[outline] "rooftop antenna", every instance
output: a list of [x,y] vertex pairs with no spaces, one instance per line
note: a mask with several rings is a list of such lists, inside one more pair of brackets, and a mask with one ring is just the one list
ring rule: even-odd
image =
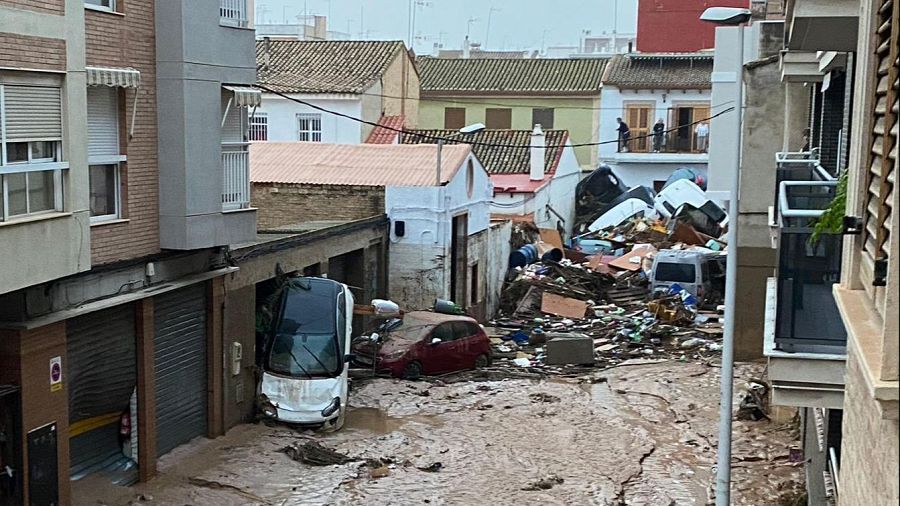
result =
[[484,40],[484,48],[487,49],[489,39],[491,24],[492,16],[494,12],[500,12],[502,9],[492,6],[489,10],[489,15],[488,13],[486,32]]

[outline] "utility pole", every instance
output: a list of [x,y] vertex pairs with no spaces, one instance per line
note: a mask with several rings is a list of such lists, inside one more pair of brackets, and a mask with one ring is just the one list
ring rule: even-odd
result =
[[493,6],[489,10],[489,15],[488,13],[486,32],[484,40],[483,46],[486,50],[488,44],[490,32],[492,16],[493,13],[501,11],[501,9]]

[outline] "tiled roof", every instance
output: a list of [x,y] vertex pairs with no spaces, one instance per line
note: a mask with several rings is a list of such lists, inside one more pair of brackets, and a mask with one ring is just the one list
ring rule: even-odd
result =
[[713,64],[713,54],[682,53],[676,54],[635,54],[614,56],[607,66],[603,81],[604,85],[613,85],[620,88],[639,89],[655,88],[676,89],[711,89],[711,75]]
[[[495,51],[472,49],[469,54],[469,58],[474,59],[520,59],[525,58],[529,55],[529,51]],[[458,59],[464,56],[463,51],[458,49],[452,49],[448,50],[439,50],[437,58],[454,58]]]
[[425,94],[465,93],[512,94],[528,93],[542,95],[592,95],[599,94],[606,59],[444,59],[429,57],[420,57],[415,61],[420,75],[421,91]]
[[[528,173],[530,169],[530,150],[525,148],[495,146],[500,145],[529,146],[531,142],[531,130],[485,130],[478,133],[466,136],[464,140],[474,142],[490,144],[494,146],[473,145],[472,149],[476,156],[489,174],[511,174]],[[567,130],[546,130],[545,135],[545,174],[551,174],[555,172],[562,154],[562,148],[566,145],[569,135]],[[448,137],[459,132],[454,130],[410,130],[410,132],[436,137]],[[433,139],[411,135],[401,135],[401,144],[435,143]],[[449,140],[445,144],[445,149],[455,141]]]
[[365,142],[368,144],[394,144],[399,133],[395,130],[403,129],[405,122],[405,117],[401,115],[390,116],[384,115],[379,119],[378,125],[370,134]]
[[[256,43],[258,82],[282,93],[362,93],[374,82],[382,76],[404,45],[402,41],[331,41],[261,40]],[[268,44],[268,57],[266,49]]]
[[[266,183],[383,186],[435,186],[436,147],[427,145],[410,146],[361,144],[357,145],[329,144],[312,142],[262,142],[250,144],[250,178],[252,183]],[[442,153],[442,183],[448,182],[471,153],[470,147],[463,145],[444,146]]]

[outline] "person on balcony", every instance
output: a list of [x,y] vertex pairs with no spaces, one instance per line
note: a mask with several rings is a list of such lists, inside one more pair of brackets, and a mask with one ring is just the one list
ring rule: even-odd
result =
[[702,152],[707,152],[708,147],[709,125],[705,122],[701,122],[696,125],[695,130],[696,137],[697,141],[697,151]]
[[663,119],[659,118],[653,127],[653,151],[656,153],[660,152],[663,148],[664,143],[665,125]]
[[617,130],[618,132],[618,152],[628,152],[629,150],[630,131],[629,127],[620,116],[616,120],[618,124]]

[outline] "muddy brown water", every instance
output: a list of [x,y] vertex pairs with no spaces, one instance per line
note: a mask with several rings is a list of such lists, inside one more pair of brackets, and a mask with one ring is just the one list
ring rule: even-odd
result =
[[[522,379],[441,384],[383,379],[371,380],[353,391],[345,428],[330,434],[299,433],[286,428],[257,425],[239,426],[217,440],[198,440],[161,459],[159,479],[127,489],[97,486],[77,491],[76,504],[128,504],[143,494],[147,504],[386,504],[490,504],[706,505],[714,473],[719,369],[699,364],[667,362],[613,369],[581,378],[533,380]],[[773,496],[800,487],[802,468],[787,465],[786,457],[794,434],[769,422],[735,422],[735,504],[755,505],[774,504]],[[313,468],[293,461],[277,450],[303,437],[312,437],[327,446],[360,460],[349,464]],[[376,477],[361,461],[377,458],[390,462]],[[738,377],[758,376],[761,366],[739,366]],[[440,467],[439,472],[425,472],[428,467]]]

